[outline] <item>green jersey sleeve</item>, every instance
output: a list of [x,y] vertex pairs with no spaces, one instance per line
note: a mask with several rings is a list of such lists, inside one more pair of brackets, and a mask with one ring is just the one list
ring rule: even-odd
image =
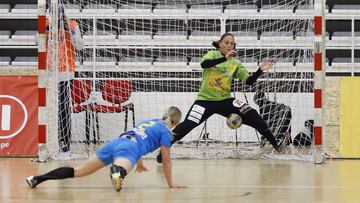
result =
[[245,82],[248,79],[249,75],[248,71],[246,69],[242,64],[241,62],[237,61],[237,71],[235,75],[236,75],[236,79],[237,78],[240,80]]
[[212,50],[210,51],[208,51],[202,58],[201,62],[205,61],[206,60],[210,60],[218,58],[219,53],[218,52],[220,51]]

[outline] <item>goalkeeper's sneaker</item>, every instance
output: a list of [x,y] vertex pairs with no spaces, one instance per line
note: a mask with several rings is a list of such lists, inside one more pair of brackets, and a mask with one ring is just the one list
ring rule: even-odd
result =
[[37,180],[34,179],[34,176],[28,176],[30,177],[26,178],[26,182],[27,182],[30,188],[35,188],[37,185]]
[[110,169],[110,176],[114,189],[118,192],[122,189],[122,185],[123,179],[121,176],[119,169],[115,166],[111,166]]
[[276,148],[276,149],[278,152],[282,152],[290,142],[290,135],[289,133],[285,133],[284,138],[281,140],[279,140],[278,145]]

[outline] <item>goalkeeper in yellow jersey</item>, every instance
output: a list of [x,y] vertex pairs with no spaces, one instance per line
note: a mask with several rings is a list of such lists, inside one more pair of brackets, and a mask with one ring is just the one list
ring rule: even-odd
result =
[[[248,72],[242,64],[238,60],[234,59],[235,40],[233,35],[229,33],[225,33],[221,37],[219,41],[213,42],[213,45],[216,49],[207,52],[202,58],[201,66],[203,70],[202,75],[202,81],[198,96],[185,117],[185,120],[176,127],[173,131],[174,138],[173,143],[180,140],[192,130],[214,114],[218,114],[226,117],[231,114],[234,113],[238,114],[242,119],[243,124],[250,126],[256,129],[260,134],[266,138],[277,151],[281,151],[287,144],[287,139],[283,139],[281,142],[277,142],[273,134],[269,129],[266,123],[256,110],[252,108],[246,103],[231,97],[231,86],[234,79],[238,79],[245,82],[248,86],[254,84],[261,75],[263,71],[270,69],[272,65],[272,61],[267,61],[263,62],[255,73],[250,76]],[[161,154],[159,154],[156,161],[161,162]]]

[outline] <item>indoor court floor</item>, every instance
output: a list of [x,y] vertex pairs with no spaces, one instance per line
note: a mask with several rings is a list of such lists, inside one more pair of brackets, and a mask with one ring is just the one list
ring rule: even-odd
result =
[[269,160],[250,160],[234,159],[212,160],[173,160],[173,172],[174,182],[185,184],[189,188],[181,189],[169,189],[166,184],[161,165],[157,164],[154,159],[147,159],[143,161],[149,171],[141,174],[131,173],[125,179],[122,191],[116,192],[112,187],[109,177],[109,168],[105,168],[89,176],[83,178],[44,182],[35,189],[30,189],[24,179],[28,176],[43,173],[60,166],[75,166],[82,161],[51,161],[44,163],[32,162],[30,158],[0,158],[0,203],[15,202],[27,203],[64,202],[95,202],[99,203],[114,202],[130,202],[134,203],[151,202],[161,203],[182,202],[206,203],[211,202],[217,203],[224,202],[256,202],[260,203],[285,202],[302,202],[306,203],[335,202],[341,203],[360,202],[360,161],[356,160],[328,161],[323,165],[317,165],[308,162]]

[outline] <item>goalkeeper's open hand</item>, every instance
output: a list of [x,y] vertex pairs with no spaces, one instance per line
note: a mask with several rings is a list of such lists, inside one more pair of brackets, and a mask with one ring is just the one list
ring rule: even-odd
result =
[[263,61],[260,65],[260,67],[259,67],[261,71],[263,71],[267,70],[271,68],[274,62],[272,61],[274,60],[267,60]]

